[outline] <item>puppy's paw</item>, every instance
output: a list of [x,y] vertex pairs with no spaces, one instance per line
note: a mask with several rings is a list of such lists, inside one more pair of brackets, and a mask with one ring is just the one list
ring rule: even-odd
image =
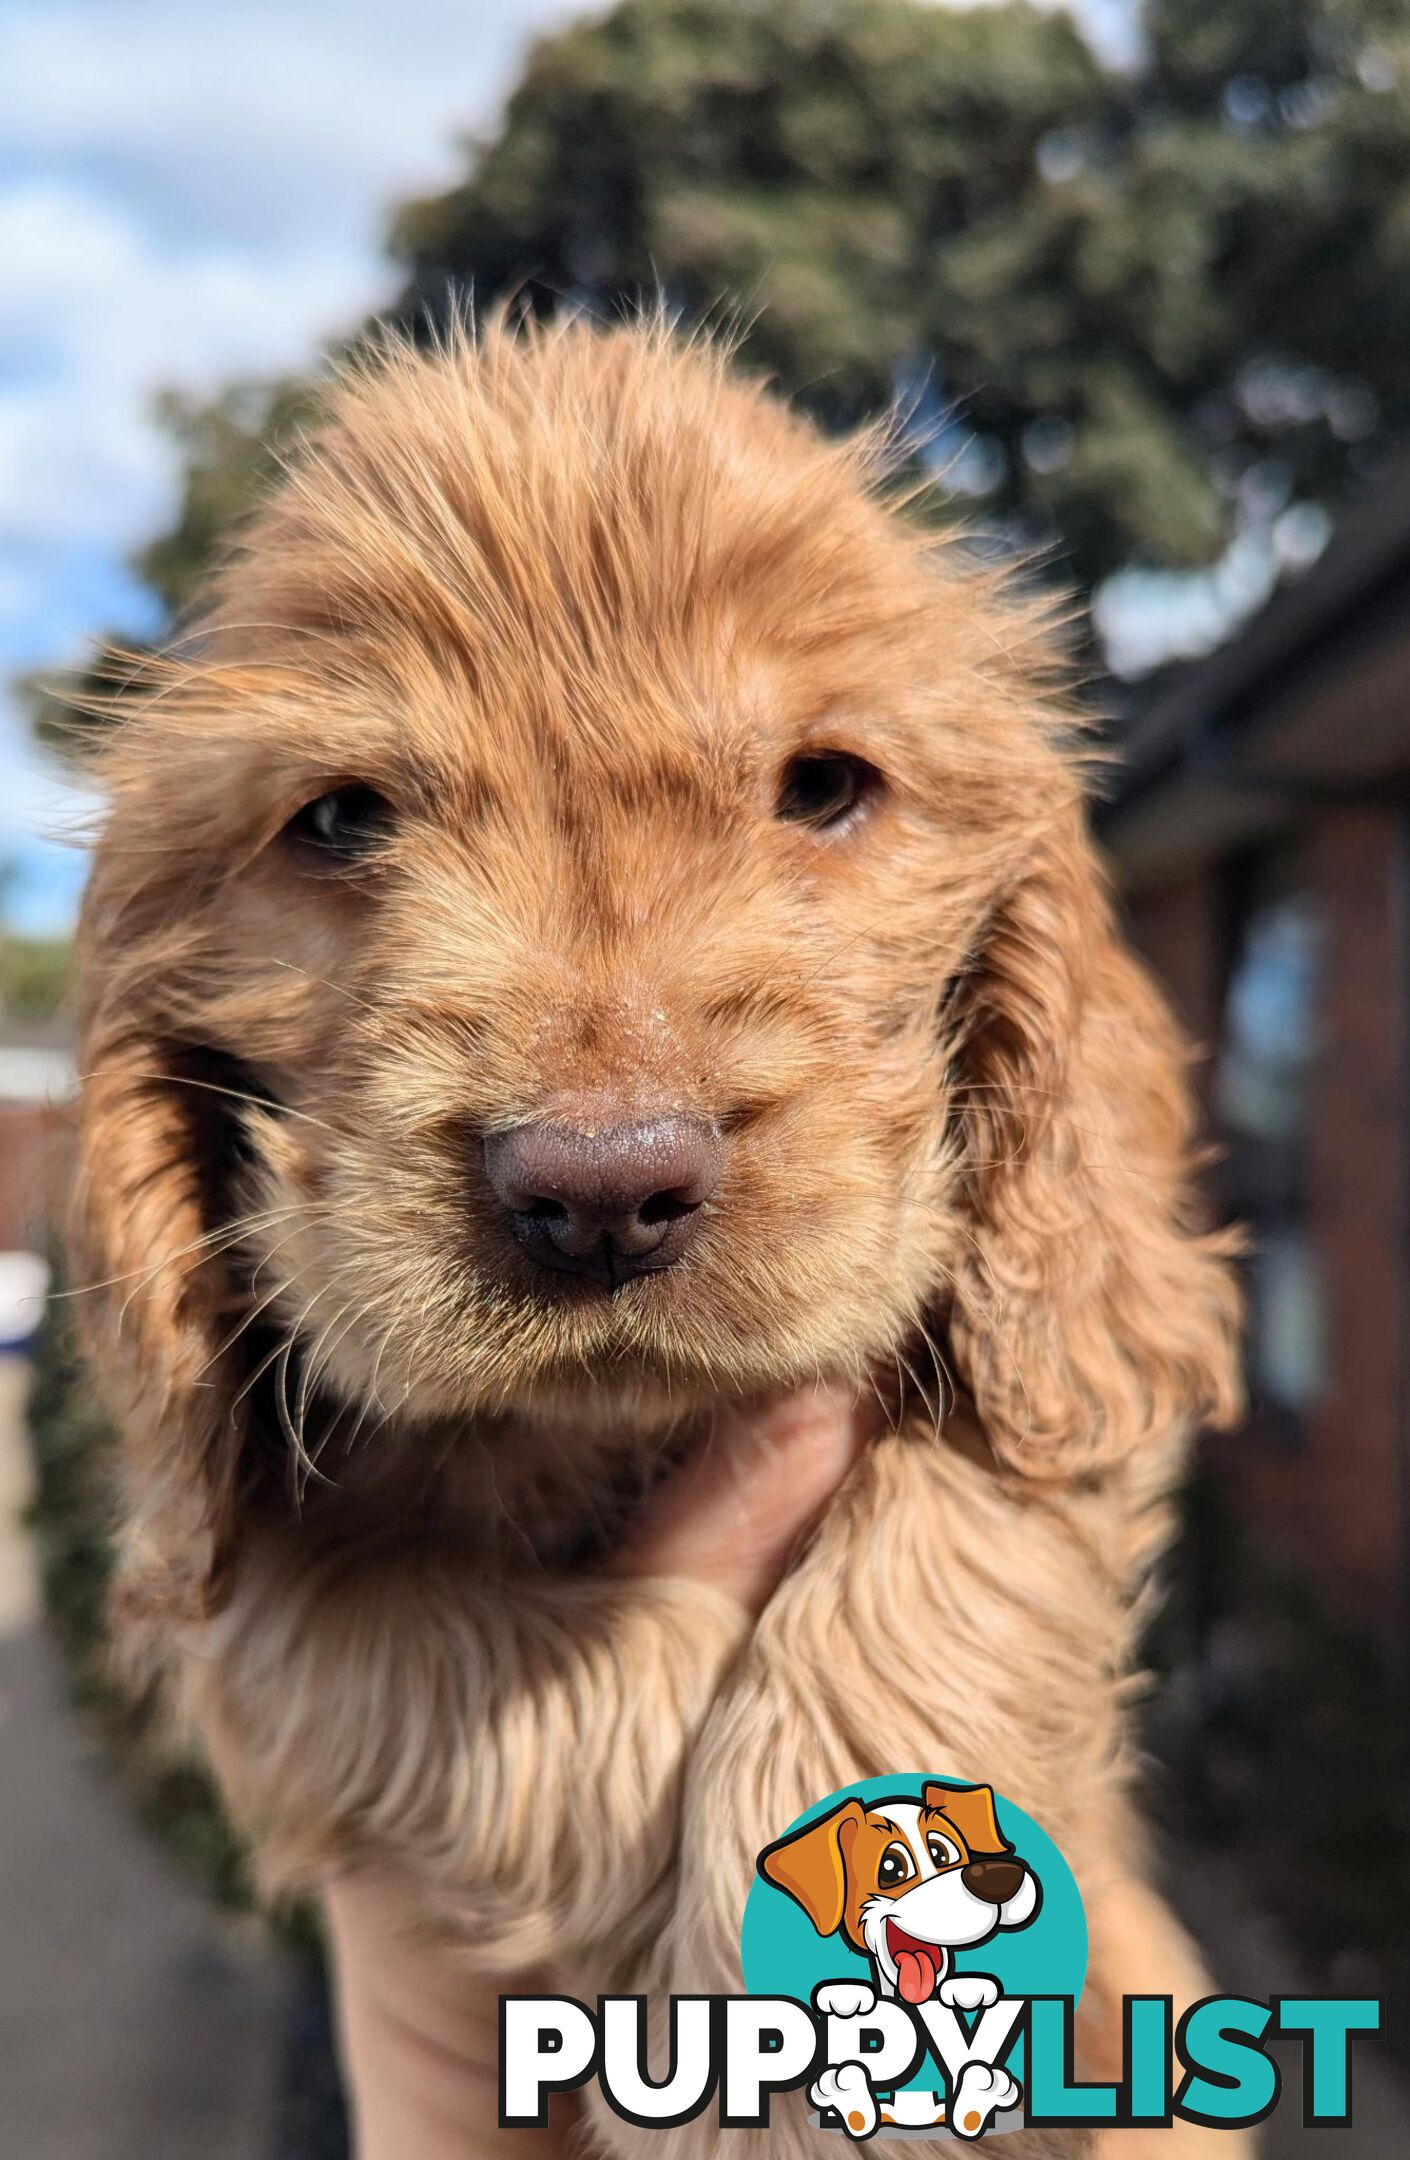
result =
[[813,2006],[819,2014],[842,2018],[863,2017],[875,2010],[877,1997],[870,1983],[858,1981],[823,1982],[814,1991],[812,1998]]
[[873,2136],[878,2124],[878,2111],[875,2095],[865,2070],[859,2062],[845,2062],[824,2070],[809,2088],[808,2096],[811,2103],[820,2110],[836,2109],[846,2135],[856,2142]]
[[950,1975],[940,1983],[937,1992],[938,1999],[943,2005],[952,2009],[970,2012],[987,2009],[999,2000],[1000,1990],[998,1983],[988,1975],[972,1973]]
[[978,2138],[988,2127],[997,2112],[1015,2106],[1022,2095],[1018,2084],[1003,2068],[973,2061],[962,2070],[952,2097],[949,2112],[949,2126],[957,2136],[967,2139]]

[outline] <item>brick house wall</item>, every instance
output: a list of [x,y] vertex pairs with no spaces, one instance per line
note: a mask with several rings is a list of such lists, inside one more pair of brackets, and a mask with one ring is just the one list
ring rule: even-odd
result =
[[0,1101],[0,1250],[44,1250],[49,1236],[47,1225],[53,1188],[53,1162],[64,1114],[46,1105]]
[[1390,1630],[1398,1623],[1406,1544],[1402,1325],[1405,1289],[1406,1137],[1410,1101],[1405,1060],[1406,966],[1402,925],[1403,817],[1395,806],[1348,803],[1319,810],[1306,839],[1307,875],[1323,909],[1326,937],[1319,1044],[1313,1075],[1309,1140],[1309,1200],[1329,1320],[1330,1385],[1308,1423],[1306,1486],[1299,1541],[1308,1567],[1344,1615]]
[[[1302,887],[1320,915],[1323,933],[1315,1053],[1310,1075],[1306,1144],[1307,1225],[1320,1282],[1326,1332],[1326,1385],[1293,1434],[1252,1421],[1239,1435],[1210,1437],[1206,1459],[1252,1534],[1312,1585],[1329,1614],[1393,1643],[1404,1629],[1410,1514],[1404,1358],[1410,1069],[1406,1048],[1410,973],[1405,931],[1405,820],[1398,805],[1363,801],[1325,802],[1309,814],[1297,843]],[[1224,865],[1207,860],[1128,901],[1132,938],[1159,976],[1195,1045],[1208,1049],[1219,1041],[1225,972]],[[1196,1067],[1196,1084],[1209,1104],[1209,1059]]]
[[1217,1038],[1223,990],[1223,933],[1219,879],[1212,866],[1200,863],[1167,885],[1140,893],[1128,902],[1126,912],[1130,935],[1160,981],[1196,1054],[1196,1084],[1207,1073],[1208,1055]]

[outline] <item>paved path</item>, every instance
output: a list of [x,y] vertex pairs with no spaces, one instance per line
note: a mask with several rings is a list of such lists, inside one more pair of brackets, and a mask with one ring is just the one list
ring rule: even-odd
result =
[[268,2160],[287,1981],[252,1924],[220,1922],[137,1828],[69,1714],[54,1657],[36,1627],[35,1570],[15,1520],[25,1492],[22,1365],[0,1356],[0,2154],[12,2160]]
[[29,1372],[23,1359],[0,1351],[0,1642],[30,1627],[38,1620],[40,1596],[37,1562],[22,1521],[31,1493],[30,1457],[25,1438],[24,1417]]

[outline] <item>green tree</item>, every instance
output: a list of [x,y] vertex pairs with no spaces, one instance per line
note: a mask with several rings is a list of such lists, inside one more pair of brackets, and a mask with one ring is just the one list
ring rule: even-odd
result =
[[0,1021],[51,1021],[62,1013],[66,991],[69,946],[67,938],[34,936],[7,930],[0,933]]
[[183,455],[183,486],[176,520],[170,530],[153,537],[132,565],[176,619],[186,607],[199,577],[250,506],[276,475],[281,457],[311,415],[314,400],[308,386],[297,382],[237,384],[206,404],[169,393],[160,400],[159,414]]
[[[835,427],[909,394],[938,431],[930,453],[947,498],[1014,543],[1047,545],[1058,574],[1086,592],[1124,566],[1182,569],[1211,563],[1239,530],[1268,531],[1289,505],[1337,506],[1410,420],[1410,13],[1403,0],[1150,0],[1143,60],[1124,74],[1102,66],[1070,20],[1019,1],[967,12],[906,0],[626,0],[537,44],[496,131],[466,145],[464,178],[448,192],[398,211],[391,243],[408,276],[397,314],[416,329],[465,304],[630,306],[661,292],[690,319],[741,310],[744,354]],[[179,522],[142,563],[166,599],[182,602],[222,528],[263,479],[263,439],[288,435],[301,409],[293,386],[176,412],[190,462]]]

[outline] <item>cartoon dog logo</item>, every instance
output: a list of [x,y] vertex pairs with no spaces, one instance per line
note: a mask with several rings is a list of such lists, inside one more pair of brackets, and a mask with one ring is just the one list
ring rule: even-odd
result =
[[[883,1798],[866,1805],[853,1798],[766,1848],[758,1857],[759,1872],[799,1904],[820,1936],[837,1935],[871,1962],[874,1991],[850,1981],[825,1990],[819,2006],[840,2015],[866,2015],[879,1993],[918,2007],[935,1998],[951,2010],[983,2010],[999,1998],[999,1983],[984,1973],[952,1973],[953,1953],[985,1943],[999,1931],[1029,1926],[1041,1908],[1041,1885],[998,1827],[992,1787],[926,1784],[920,1798]],[[960,2077],[948,2119],[954,2130],[973,2137],[1021,2096],[1007,2071],[974,2061]],[[878,2117],[862,2067],[845,2064],[823,2073],[809,2093],[815,2106],[837,2108],[852,2135],[869,2135]],[[898,2128],[932,2128],[948,2120],[941,2094],[910,2091],[894,2095],[880,2110],[879,2121]]]

